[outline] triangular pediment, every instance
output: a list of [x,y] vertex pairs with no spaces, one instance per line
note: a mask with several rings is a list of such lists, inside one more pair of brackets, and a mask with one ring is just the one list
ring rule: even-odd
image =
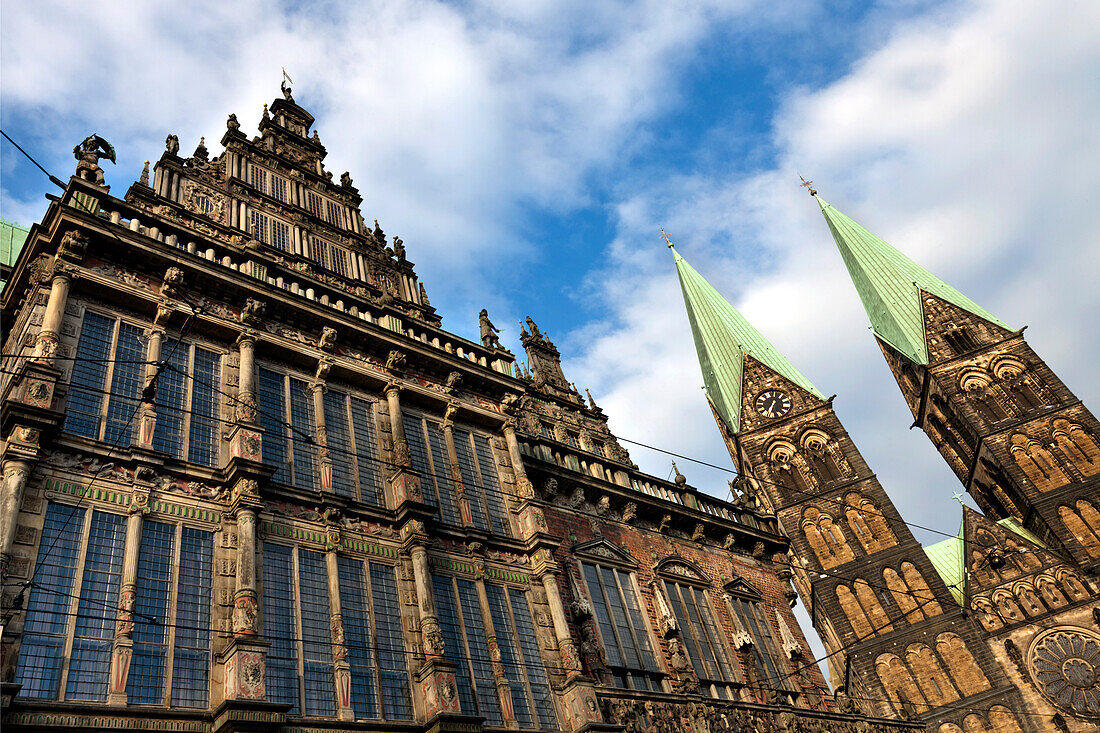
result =
[[638,563],[629,553],[603,538],[577,544],[572,551],[575,557],[602,563],[612,563],[632,567],[636,567]]
[[723,590],[729,594],[741,597],[750,600],[762,600],[762,595],[752,584],[740,577],[736,577],[723,586]]
[[654,570],[656,574],[673,580],[689,582],[699,584],[710,585],[711,580],[698,565],[678,555],[664,558],[657,563]]
[[963,532],[969,592],[976,593],[1011,583],[1050,567],[1065,562],[1052,552],[1034,535],[1011,519],[996,521],[968,508],[964,510]]

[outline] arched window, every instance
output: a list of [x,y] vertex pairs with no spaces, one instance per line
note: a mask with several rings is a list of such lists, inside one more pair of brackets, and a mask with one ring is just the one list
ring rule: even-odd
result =
[[947,667],[951,672],[952,678],[964,696],[974,695],[990,687],[988,680],[983,673],[962,640],[956,633],[947,632],[936,636],[936,650],[946,663]]
[[908,665],[912,670],[925,696],[932,705],[937,706],[956,700],[959,696],[952,682],[931,647],[923,643],[917,643],[909,646],[906,653],[906,660]]
[[998,733],[1024,733],[1015,715],[1006,707],[1002,705],[994,705],[989,712],[989,719],[992,729]]
[[803,511],[802,530],[823,568],[829,568],[854,559],[854,555],[841,530],[834,524],[831,516],[814,507],[809,507]]
[[1043,492],[1063,485],[1069,481],[1056,460],[1039,442],[1020,433],[1015,433],[1011,439],[1011,452],[1015,461],[1031,481]]
[[869,553],[895,546],[897,542],[896,537],[890,529],[883,515],[872,501],[855,492],[850,492],[845,497],[846,508],[845,515],[849,526],[865,551]]
[[876,660],[876,672],[883,687],[898,712],[911,719],[924,712],[927,707],[924,695],[916,684],[913,673],[903,660],[894,653],[887,653],[879,656]]
[[[1100,557],[1100,535],[1097,527],[1092,526],[1073,508],[1064,505],[1059,507],[1058,511],[1064,525],[1090,557]],[[1076,504],[1091,508],[1094,514],[1096,509],[1088,502],[1081,500]]]
[[1051,576],[1043,575],[1036,578],[1035,585],[1046,606],[1053,609],[1066,605],[1067,601],[1065,596]]
[[1100,473],[1100,450],[1093,436],[1086,431],[1081,425],[1062,419],[1058,419],[1053,422],[1053,436],[1058,446],[1066,457],[1083,476],[1090,476]]
[[973,605],[977,612],[979,621],[986,630],[991,631],[1002,627],[1003,623],[991,601],[985,598],[974,598]]

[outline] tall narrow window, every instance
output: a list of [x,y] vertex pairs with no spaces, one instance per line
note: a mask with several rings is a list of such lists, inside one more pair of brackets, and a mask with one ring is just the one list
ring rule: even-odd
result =
[[[213,465],[218,452],[216,424],[217,398],[215,390],[220,381],[219,356],[213,352],[197,347],[171,342],[165,344],[163,357],[171,367],[161,373],[156,391],[157,419],[153,437],[153,447],[180,459],[186,458],[204,465]],[[190,409],[187,404],[189,386],[192,394]]]
[[439,423],[406,412],[403,416],[403,422],[413,464],[413,468],[419,476],[426,503],[439,507],[443,522],[452,525],[460,525],[461,521],[458,513],[454,485],[451,475],[451,469]]
[[333,492],[355,499],[359,493],[354,471],[354,455],[352,451],[348,421],[346,395],[334,390],[327,390],[323,397],[324,413],[324,422],[326,430],[326,440],[332,465]]
[[[479,709],[490,725],[503,725],[499,697],[488,652],[488,645],[479,597],[475,583],[467,579],[455,579],[469,656]],[[501,631],[497,630],[498,644]],[[502,661],[504,656],[502,647]]]
[[271,480],[279,482],[287,482],[291,481],[288,462],[287,427],[285,423],[285,378],[281,375],[260,366],[258,370],[258,384],[259,388],[258,405],[259,421],[264,430],[262,458],[264,463],[276,468]]
[[324,396],[326,438],[333,466],[333,492],[351,497],[376,506],[381,506],[381,492],[380,469],[372,408],[373,403],[357,398],[350,398],[337,390],[329,389]]
[[299,579],[304,681],[304,711],[306,715],[329,716],[335,712],[330,629],[331,618],[330,613],[326,561],[321,553],[298,548],[298,575]]
[[269,225],[269,218],[254,210],[249,210],[249,234],[255,239],[261,242],[270,243],[268,223]]
[[280,176],[273,174],[270,176],[271,188],[271,194],[277,199],[285,203],[289,203],[287,181]]
[[520,728],[530,728],[535,726],[531,703],[522,664],[504,590],[500,585],[486,584],[485,589],[490,612],[506,676],[509,681],[514,715]]
[[270,219],[270,238],[267,242],[274,247],[285,252],[290,252],[290,228],[288,224],[276,219]]
[[66,692],[66,699],[103,701],[107,698],[112,644],[114,635],[125,539],[126,519],[122,516],[93,510],[77,612]]
[[325,220],[330,224],[337,227],[342,227],[343,223],[343,207],[336,203],[331,201],[326,201],[325,216]]
[[404,646],[394,568],[370,562],[369,566],[379,661],[384,718],[396,720],[412,720],[412,714],[406,653]]
[[620,570],[583,563],[582,568],[603,643],[615,683],[619,687],[647,690],[661,690],[659,682],[655,677],[658,669],[649,640],[648,630],[629,574]]
[[35,566],[36,582],[30,590],[15,682],[21,686],[19,697],[54,699],[58,697],[63,662],[65,641],[70,623],[68,611],[78,568],[80,551],[85,525],[86,510],[62,504],[50,503],[47,508]]
[[[133,631],[133,654],[127,684],[127,702],[138,704],[163,704],[167,656],[169,607],[174,561],[175,526],[155,521],[143,522],[138,558],[135,613],[136,621]],[[157,623],[148,622],[149,618],[158,619]]]
[[509,588],[508,594],[520,648],[539,724],[542,728],[552,730],[558,728],[551,690],[546,673],[545,661],[542,657],[527,601],[525,593],[515,588]]
[[127,323],[119,324],[113,372],[107,410],[107,421],[103,440],[123,447],[130,445],[138,402],[142,389],[144,369],[141,363],[145,358],[145,351],[141,338],[141,331],[137,327]]
[[101,413],[112,345],[115,320],[88,311],[84,316],[73,365],[70,390],[66,405],[66,418],[63,429],[70,433],[90,438],[99,438]]
[[322,218],[322,210],[324,199],[318,194],[311,191],[307,192],[306,203],[307,209],[318,218]]
[[348,259],[349,253],[343,249],[333,246],[330,251],[331,263],[331,269],[338,274],[345,277],[348,277]]
[[287,547],[264,542],[262,567],[263,577],[263,613],[264,637],[272,641],[266,656],[266,691],[269,701],[292,704],[291,712],[297,712],[300,708],[298,681],[298,648],[295,619],[295,594],[292,550]]
[[316,434],[313,397],[307,382],[291,377],[289,381],[290,413],[289,423],[293,427],[292,436],[292,448],[293,484],[300,488],[314,488],[317,482],[316,463],[316,447],[312,436]]
[[254,188],[262,193],[268,193],[267,183],[268,179],[268,174],[266,170],[254,165],[249,165],[249,182]]
[[200,348],[195,348],[192,387],[189,436],[188,459],[192,462],[208,466],[216,466],[219,458],[218,411],[219,406],[217,388],[220,383],[220,358],[216,353]]
[[713,685],[719,697],[730,698],[728,683],[734,678],[725,649],[713,618],[711,609],[702,590],[691,586],[665,581],[664,586],[680,628],[682,637],[696,674],[705,684]]
[[328,257],[329,245],[323,240],[315,236],[310,236],[310,242],[309,257],[324,268],[328,269]]
[[776,662],[781,656],[773,638],[770,627],[758,602],[739,597],[731,597],[731,604],[741,623],[753,640],[749,654],[757,686],[790,688],[789,676],[782,674]]
[[[462,711],[471,711],[480,710],[475,701],[469,655],[466,649],[462,622],[460,618],[452,579],[432,574],[432,579],[437,615],[444,641],[446,657],[457,665],[455,673],[458,699]],[[484,710],[479,713],[489,720],[491,711]],[[499,710],[495,719],[500,719]]]
[[380,507],[384,506],[381,478],[381,461],[377,443],[375,423],[373,415],[374,403],[353,396],[350,400],[352,423],[354,434],[356,465],[361,501]]
[[482,481],[485,491],[489,514],[491,531],[508,536],[512,534],[508,511],[503,498],[502,488],[488,437],[476,434],[473,438]]
[[348,661],[351,668],[351,702],[357,719],[376,719],[380,717],[377,696],[377,685],[372,627],[370,620],[371,605],[368,599],[362,561],[343,556],[338,556],[338,575],[340,594],[340,604],[347,647]]
[[453,440],[459,468],[466,495],[471,511],[471,517],[473,525],[481,529],[488,530],[489,526],[485,501],[485,493],[472,453],[471,436],[469,432],[455,428],[453,432]]
[[183,428],[185,415],[186,375],[191,374],[189,362],[190,347],[170,341],[164,344],[162,357],[168,364],[170,368],[164,369],[158,379],[156,394],[157,417],[153,438],[153,448],[177,458],[182,458],[184,454]]
[[259,420],[264,429],[263,462],[277,468],[272,480],[300,488],[315,489],[319,484],[316,465],[317,447],[314,438],[316,431],[313,396],[309,384],[297,378],[283,376],[261,366],[258,371],[259,399]]
[[181,533],[181,544],[176,601],[173,675],[172,680],[172,702],[173,706],[205,708],[208,704],[211,631],[210,633],[213,554],[213,537],[212,533],[183,526]]

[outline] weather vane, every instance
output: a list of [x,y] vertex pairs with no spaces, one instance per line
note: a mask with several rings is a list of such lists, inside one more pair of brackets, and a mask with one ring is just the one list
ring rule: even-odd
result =
[[662,227],[658,227],[661,233],[662,234],[658,237],[666,241],[669,248],[672,248],[674,245],[671,240],[670,236]]
[[807,188],[811,196],[816,196],[817,194],[816,190],[813,187],[813,180],[808,180],[799,175],[801,181],[801,186]]
[[292,84],[294,83],[292,79],[290,78],[285,69],[285,67],[282,67],[282,74],[286,81],[287,81]]
[[959,502],[960,506],[965,506],[963,500],[964,494],[959,492],[954,492],[952,496],[953,499]]

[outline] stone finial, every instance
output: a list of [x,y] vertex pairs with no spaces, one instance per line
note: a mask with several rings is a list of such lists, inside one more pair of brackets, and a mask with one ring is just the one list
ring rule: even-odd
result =
[[204,137],[200,137],[200,140],[194,152],[192,157],[199,160],[206,161],[209,159],[209,154],[205,145],[205,141]]
[[431,305],[423,283],[419,283],[419,291],[421,304],[425,307],[430,307]]
[[677,466],[673,460],[672,465],[675,475],[674,480],[677,487],[681,489],[685,488],[687,484],[687,480],[685,476],[681,473]]
[[150,160],[145,160],[141,174],[139,179],[139,183],[144,186],[149,186]]

